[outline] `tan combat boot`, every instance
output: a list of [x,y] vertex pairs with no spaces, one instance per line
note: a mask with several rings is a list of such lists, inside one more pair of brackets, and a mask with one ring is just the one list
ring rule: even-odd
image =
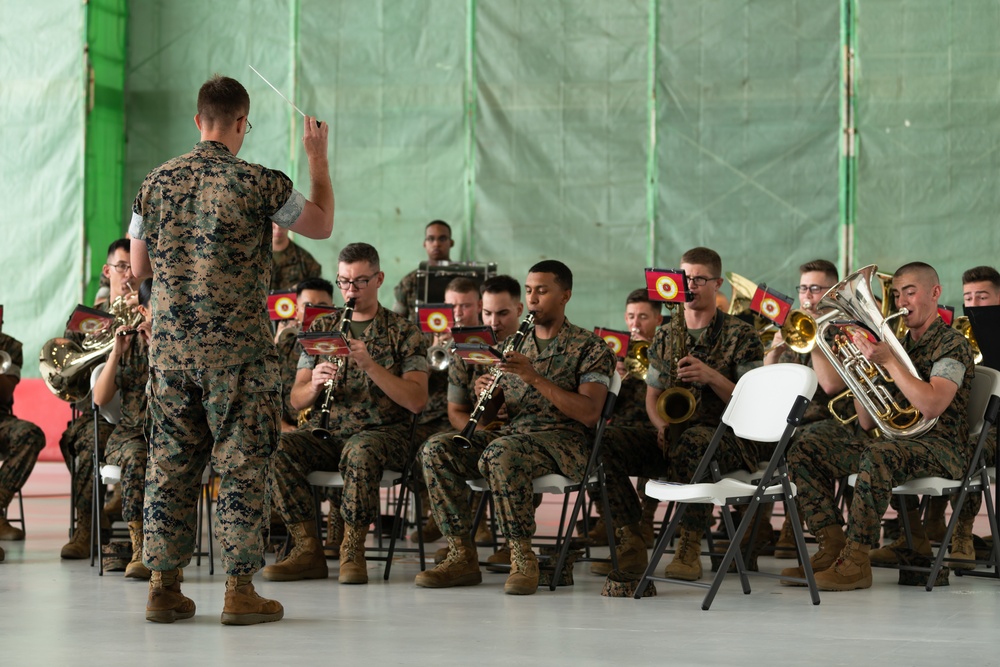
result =
[[368,526],[353,526],[345,523],[345,533],[340,552],[339,584],[368,584],[367,562],[364,556],[365,550],[365,542],[368,532]]
[[794,537],[793,527],[789,517],[786,515],[774,550],[774,557],[780,559],[792,559],[797,557],[797,548]]
[[105,514],[114,520],[120,520],[122,517],[122,487],[120,481],[113,486],[110,496],[107,498],[103,508]]
[[[424,543],[437,541],[441,539],[443,535],[436,523],[433,515],[430,511],[431,504],[427,490],[425,488],[420,490],[421,509],[427,520],[422,527],[422,534]],[[410,540],[416,542],[420,536],[420,531],[414,530],[409,537]],[[418,517],[417,522],[423,519]]]
[[[617,529],[617,544],[616,551],[619,571],[642,575],[645,571],[648,563],[647,547],[641,533],[641,528],[639,523]],[[608,562],[592,562],[591,567],[591,573],[598,575],[607,575],[612,571],[612,564]]]
[[604,546],[608,545],[606,525],[603,518],[598,518],[593,524],[586,536],[590,539],[593,546]]
[[511,566],[510,573],[505,583],[504,590],[505,594],[514,595],[533,595],[537,590],[539,579],[539,568],[537,558],[531,547],[531,541],[527,539],[509,540],[511,548]]
[[[846,539],[843,529],[838,525],[830,525],[816,532],[816,538],[820,548],[809,560],[814,574],[826,570],[832,566],[846,544]],[[793,568],[784,568],[780,575],[804,579],[806,574],[800,565]],[[781,580],[780,584],[788,586],[806,586],[803,583]]]
[[327,517],[327,533],[323,548],[325,557],[331,559],[339,559],[340,547],[342,543],[344,534],[344,521],[339,506],[334,506],[332,504]]
[[0,512],[0,540],[13,541],[19,541],[24,540],[25,534],[22,530],[13,526],[8,522],[4,513]]
[[285,559],[278,563],[264,567],[261,573],[263,578],[272,581],[294,581],[306,579],[326,579],[329,575],[328,565],[317,535],[315,522],[310,521],[288,525],[289,532],[294,542],[294,546]]
[[[941,542],[944,538],[946,530],[945,513],[949,500],[948,496],[942,496],[938,497],[930,497],[926,516],[922,524],[926,535],[928,539],[934,542]],[[915,524],[911,524],[911,531]]]
[[642,517],[640,523],[640,533],[647,548],[652,548],[655,544],[656,533],[655,528],[655,516],[659,502],[657,499],[647,497],[642,500]]
[[467,537],[460,538],[448,536],[449,548],[448,556],[433,569],[421,572],[416,575],[415,582],[416,586],[431,588],[442,588],[475,585],[482,582],[482,576],[478,563],[478,555],[475,543]]
[[490,526],[490,522],[485,513],[477,526],[474,540],[477,545],[486,546],[493,545],[495,541],[493,533]]
[[[961,517],[958,522],[952,535],[949,552],[951,558],[967,560],[972,561],[976,559],[976,555],[973,538],[973,527],[974,519]],[[975,569],[975,563],[952,562],[948,564],[954,569]]]
[[664,577],[690,581],[696,581],[702,577],[701,546],[702,531],[693,530],[681,527],[679,531],[679,540],[672,561],[665,567]]
[[146,609],[146,620],[161,623],[171,623],[175,621],[190,618],[195,614],[196,607],[194,601],[181,594],[180,585],[177,579],[178,569],[164,571],[151,571],[150,586]]
[[60,555],[62,559],[82,559],[89,558],[91,545],[91,516],[81,514],[78,518],[77,525],[69,542],[62,547]]
[[509,567],[511,563],[511,549],[508,543],[504,543],[499,549],[485,559],[488,563],[485,567],[486,571],[502,573],[509,571]]
[[148,580],[151,578],[151,572],[143,563],[142,559],[143,555],[143,525],[142,521],[128,522],[128,526],[132,547],[132,556],[131,560],[126,567],[124,577]]
[[283,618],[283,607],[279,602],[261,597],[257,594],[251,581],[253,575],[227,576],[223,610],[220,621],[224,625],[249,625],[277,621]]
[[872,578],[871,563],[869,557],[870,546],[848,541],[833,566],[815,575],[815,579],[818,589],[826,591],[843,591],[870,588],[872,584]]
[[[913,540],[913,551],[928,557],[932,557],[932,550],[931,543],[920,517],[920,511],[918,509],[907,512]],[[889,565],[899,564],[898,549],[909,548],[904,531],[894,542],[887,546],[871,551],[868,555],[872,564]]]

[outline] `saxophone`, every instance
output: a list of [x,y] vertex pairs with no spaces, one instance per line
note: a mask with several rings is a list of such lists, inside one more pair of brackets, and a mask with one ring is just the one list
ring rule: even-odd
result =
[[[320,421],[318,428],[314,428],[311,432],[314,437],[324,441],[329,440],[332,436],[329,430],[329,423],[330,413],[334,392],[334,382],[342,378],[346,370],[346,357],[338,356],[334,361],[337,366],[337,373],[335,377],[326,381],[324,385],[324,392],[319,405]],[[357,298],[351,298],[346,302],[340,326],[340,332],[346,337],[349,333]]]

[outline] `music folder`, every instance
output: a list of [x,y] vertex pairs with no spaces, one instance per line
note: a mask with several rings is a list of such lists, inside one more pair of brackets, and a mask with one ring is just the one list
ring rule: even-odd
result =
[[454,344],[476,344],[495,345],[497,342],[494,331],[488,326],[472,326],[468,327],[454,327],[450,330]]
[[313,332],[302,332],[297,335],[297,339],[305,352],[314,356],[347,356],[350,350],[348,342],[343,333],[335,332],[311,331]]
[[1000,306],[980,306],[976,307],[963,307],[964,314],[968,317],[978,346],[983,355],[982,365],[991,369],[1000,370]]
[[494,347],[489,345],[473,343],[463,343],[452,346],[452,351],[468,363],[478,365],[493,365],[503,363],[504,359],[500,351]]

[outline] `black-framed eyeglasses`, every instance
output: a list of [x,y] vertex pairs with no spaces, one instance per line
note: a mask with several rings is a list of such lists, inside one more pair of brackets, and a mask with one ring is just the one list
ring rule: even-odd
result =
[[108,264],[108,266],[114,269],[119,274],[123,273],[128,270],[131,270],[131,265],[128,263],[122,262],[114,264]]
[[352,280],[344,279],[339,277],[335,280],[335,284],[339,289],[344,290],[348,289],[348,287],[352,286],[357,289],[362,289],[368,286],[372,278],[371,276],[367,277],[362,277]]
[[687,279],[688,284],[693,286],[702,287],[706,285],[708,282],[718,279],[702,276],[688,276]]
[[240,117],[245,119],[245,129],[244,134],[248,134],[252,129],[252,125],[247,117],[243,116],[245,117]]
[[796,286],[797,292],[801,294],[809,293],[814,295],[829,290],[830,288],[826,286],[817,285],[813,284],[814,285],[800,285]]

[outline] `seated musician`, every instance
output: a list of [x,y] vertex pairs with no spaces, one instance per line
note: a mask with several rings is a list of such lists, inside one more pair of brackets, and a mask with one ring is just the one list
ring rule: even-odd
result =
[[[685,252],[679,267],[685,271],[692,300],[683,304],[683,311],[673,315],[668,323],[658,329],[649,348],[645,403],[647,414],[655,430],[611,425],[604,434],[604,452],[610,508],[619,536],[618,554],[619,568],[636,574],[644,571],[648,563],[646,547],[639,528],[642,507],[628,476],[662,477],[675,482],[691,483],[693,475],[713,436],[739,377],[762,364],[763,348],[754,327],[718,309],[716,295],[723,282],[721,257],[711,249],[700,247]],[[711,506],[691,505],[681,520],[675,555],[664,571],[666,577],[692,581],[702,578],[700,542],[711,516]],[[696,401],[695,415],[672,430],[656,406],[661,394],[672,386],[690,388]],[[743,468],[756,469],[758,454],[755,446],[728,433],[721,442],[716,458],[722,473]]]
[[[24,540],[24,531],[8,524],[6,513],[8,506],[27,480],[45,444],[44,432],[35,424],[18,418],[13,414],[14,390],[20,380],[23,363],[22,344],[13,337],[2,332],[3,324],[3,310],[0,306],[0,351],[6,353],[7,357],[0,356],[0,434],[0,502],[0,540]],[[0,562],[4,551],[0,548]]]
[[[401,470],[407,462],[411,417],[423,409],[427,401],[426,345],[417,327],[379,304],[378,291],[384,280],[377,249],[365,243],[350,243],[340,252],[336,283],[345,301],[356,299],[348,334],[350,351],[342,366],[302,354],[290,402],[296,409],[313,408],[308,424],[293,433],[282,433],[277,450],[272,457],[269,474],[273,506],[289,529],[295,544],[287,559],[263,569],[264,578],[274,581],[326,578],[329,572],[316,532],[315,508],[307,474],[316,470],[340,470],[345,480],[341,510],[346,529],[340,551],[340,584],[362,584],[368,581],[364,541],[379,509],[379,483],[384,468]],[[341,331],[343,312],[317,319],[310,328],[314,331]],[[329,380],[332,393],[327,420],[321,408]],[[315,433],[325,420],[325,432]]]
[[[91,540],[92,497],[94,486],[94,427],[90,396],[77,402],[76,407],[80,414],[67,428],[60,439],[60,448],[68,467],[75,457],[76,463],[75,475],[72,480],[72,491],[75,498],[76,524],[70,541],[61,548],[61,559],[81,559],[89,557]],[[134,279],[130,262],[130,241],[124,238],[115,241],[109,246],[107,260],[101,272],[109,278],[110,286],[109,302],[100,305],[100,309],[106,310],[120,297],[126,297],[134,291],[131,283]],[[99,443],[102,459],[105,444],[114,427],[104,419],[98,419]],[[84,336],[67,330],[65,337],[80,342]],[[104,521],[103,510],[99,519]]]
[[[425,237],[423,245],[427,255],[427,266],[433,266],[450,262],[450,252],[454,244],[451,227],[448,223],[442,220],[433,220],[425,226]],[[395,303],[392,310],[414,322],[416,317],[416,301],[424,296],[419,293],[419,280],[417,275],[419,268],[407,274],[394,289]]]
[[[506,594],[526,595],[535,593],[539,577],[538,563],[530,542],[535,529],[532,479],[553,472],[579,478],[585,471],[592,439],[591,430],[599,420],[615,363],[607,345],[593,333],[569,323],[564,310],[572,294],[572,273],[564,263],[548,259],[532,266],[524,283],[528,309],[535,314],[533,330],[507,338],[501,377],[488,409],[481,413],[480,424],[492,421],[500,404],[505,405],[509,421],[495,431],[477,430],[469,434],[470,446],[465,449],[447,434],[431,438],[423,448],[424,477],[430,494],[434,516],[449,543],[448,557],[433,569],[416,575],[417,586],[436,588],[477,584],[482,581],[476,546],[470,537],[472,513],[468,503],[466,480],[485,476],[493,493],[501,531],[511,547],[511,569],[504,588]],[[478,379],[476,387],[481,392],[491,380],[489,374]],[[520,352],[513,349],[513,340],[519,340]]]
[[[989,266],[978,266],[965,271],[962,276],[963,286],[963,303],[965,307],[994,306],[1000,305],[1000,272]],[[960,509],[960,517],[952,536],[949,551],[950,557],[958,559],[975,560],[975,551],[973,537],[973,525],[982,503],[982,493],[977,490],[968,494],[966,502]],[[925,520],[925,532],[928,539],[927,549],[929,553],[929,540],[942,541],[946,530],[944,515],[948,499],[944,497],[930,497]],[[996,432],[992,430],[984,445],[984,454],[989,466],[994,462],[996,450]],[[954,562],[949,564],[952,568],[967,569],[975,568],[973,563]],[[959,494],[952,495],[953,512]],[[920,552],[920,546],[915,543],[914,548]],[[972,445],[976,445],[974,437]]]
[[[451,337],[449,333],[440,334],[424,333],[425,338],[434,354],[443,354],[448,366],[443,370],[434,368],[429,358],[428,403],[419,420],[415,437],[420,443],[435,434],[450,430],[451,426],[448,405],[448,388],[449,370],[453,362],[447,349],[451,342]],[[476,281],[466,277],[456,277],[449,282],[444,291],[444,302],[453,306],[454,326],[462,327],[479,325],[482,306],[479,287]],[[439,540],[442,534],[431,516],[421,530],[423,538],[427,542]],[[421,481],[419,491],[421,495],[422,511],[429,512],[430,503],[425,489]],[[412,540],[416,540],[420,537],[415,530],[411,535]]]
[[[966,470],[972,451],[968,441],[967,409],[974,367],[971,348],[962,335],[942,322],[936,309],[941,290],[936,270],[922,262],[912,262],[896,270],[891,283],[896,305],[909,311],[904,320],[909,330],[902,344],[922,380],[911,375],[886,342],[872,343],[859,332],[851,338],[864,357],[884,367],[905,399],[927,419],[938,418],[935,426],[921,435],[905,438],[873,438],[864,432],[834,443],[820,438],[800,437],[788,454],[789,472],[798,489],[797,499],[812,533],[820,538],[820,550],[810,559],[820,590],[854,590],[872,586],[870,546],[879,540],[880,520],[888,506],[893,486],[915,477],[932,476],[960,478]],[[834,482],[855,471],[858,475],[850,510],[846,537],[840,527],[834,497]],[[854,400],[860,424],[867,432],[878,425],[862,403]],[[781,574],[802,577],[802,567],[785,569]]]
[[146,278],[139,287],[137,308],[144,320],[134,329],[125,324],[117,328],[113,347],[94,387],[94,403],[99,406],[108,405],[120,391],[121,417],[107,441],[104,454],[107,463],[121,467],[122,517],[128,526],[132,549],[132,557],[125,570],[124,577],[149,580],[151,571],[142,563],[143,541],[143,505],[148,443],[144,428],[147,409],[146,387],[149,375],[148,345],[151,332],[152,316],[149,305],[152,288],[152,278]]
[[279,224],[272,222],[272,263],[270,291],[295,289],[302,281],[312,278],[320,278],[322,274],[322,267],[313,257],[310,253],[293,242],[289,237],[289,230]]
[[[779,363],[793,363],[808,366],[816,372],[818,383],[817,389],[803,416],[802,423],[793,437],[792,444],[800,437],[816,437],[831,441],[843,440],[852,436],[855,430],[854,425],[845,425],[834,418],[828,407],[829,401],[846,389],[846,384],[817,345],[810,352],[799,354],[786,346],[780,330],[775,335],[771,346],[764,356],[764,365]],[[828,260],[817,259],[799,266],[800,278],[797,290],[800,309],[815,320],[822,314],[818,309],[818,303],[824,294],[840,280],[836,266]],[[775,558],[795,558],[797,551],[790,521],[786,516],[775,549]],[[845,417],[854,416],[853,405],[844,400],[839,408]]]

